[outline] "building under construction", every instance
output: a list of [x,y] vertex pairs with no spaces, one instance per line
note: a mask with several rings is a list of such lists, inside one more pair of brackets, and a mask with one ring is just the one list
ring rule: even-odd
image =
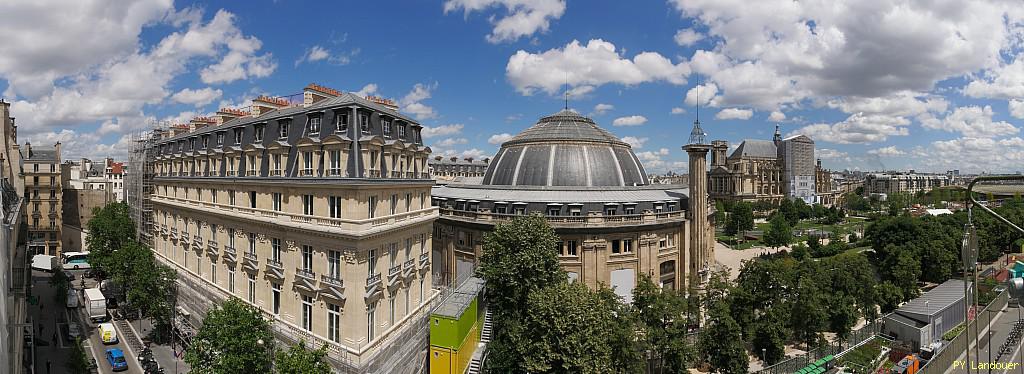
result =
[[136,239],[147,246],[152,247],[152,231],[153,225],[151,196],[153,192],[154,163],[155,159],[154,143],[163,137],[166,127],[156,123],[150,131],[132,134],[129,153],[128,168],[125,178],[125,187],[126,201],[129,206],[133,221],[136,226]]

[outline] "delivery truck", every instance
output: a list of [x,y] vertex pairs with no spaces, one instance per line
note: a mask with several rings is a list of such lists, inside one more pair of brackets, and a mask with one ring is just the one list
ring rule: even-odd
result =
[[106,302],[106,298],[99,288],[85,289],[85,305],[86,311],[91,321],[100,322],[107,320]]

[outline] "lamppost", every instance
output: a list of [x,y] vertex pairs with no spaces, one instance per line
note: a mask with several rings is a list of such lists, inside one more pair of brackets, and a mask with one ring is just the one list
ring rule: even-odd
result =
[[[1021,320],[1021,313],[1022,303],[1024,303],[1024,279],[1020,278],[1012,278],[1009,283],[1009,289],[1011,296],[1017,301],[1018,321],[1019,324]],[[1022,348],[1021,343],[1024,339],[1018,338],[1019,361],[1022,374],[1024,374],[1024,351],[1020,351]]]

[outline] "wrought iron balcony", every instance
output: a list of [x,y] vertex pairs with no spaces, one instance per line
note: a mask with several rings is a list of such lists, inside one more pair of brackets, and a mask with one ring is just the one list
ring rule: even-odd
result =
[[204,245],[204,241],[202,237],[198,235],[195,235],[193,239],[193,244],[194,248],[201,251]]
[[223,255],[225,260],[233,263],[237,262],[237,254],[236,250],[233,246],[227,245],[229,246],[225,246]]
[[323,292],[322,294],[336,299],[342,301],[346,299],[344,292],[345,290],[343,280],[329,275],[321,275],[320,280],[320,288]]
[[217,242],[216,241],[211,239],[207,241],[207,252],[211,257],[215,257],[219,255],[219,246]]
[[266,274],[272,277],[283,280],[285,276],[284,272],[283,265],[280,260],[276,260],[272,258],[268,258],[266,268]]
[[381,273],[377,273],[369,276],[366,280],[366,292],[364,296],[365,299],[369,299],[373,297],[378,293],[382,292],[381,281]]
[[389,268],[388,279],[388,283],[389,287],[396,285],[400,279],[401,271],[402,267],[401,265],[397,265]]
[[191,240],[190,234],[188,232],[182,231],[180,241],[183,243],[181,244],[186,246],[190,244]]
[[301,288],[314,292],[317,291],[316,282],[316,275],[313,271],[309,269],[297,268],[295,274],[295,278],[294,285]]
[[242,264],[243,268],[247,268],[253,271],[258,271],[258,258],[256,254],[249,252],[245,252],[243,255],[243,262]]
[[410,259],[406,261],[405,261],[402,266],[402,276],[404,277],[408,277],[414,273],[415,267],[415,261],[414,259]]
[[423,270],[429,268],[429,253],[424,253],[419,256],[419,265],[421,270]]
[[170,230],[170,234],[171,240],[176,241],[178,240],[178,230],[175,228],[171,228]]

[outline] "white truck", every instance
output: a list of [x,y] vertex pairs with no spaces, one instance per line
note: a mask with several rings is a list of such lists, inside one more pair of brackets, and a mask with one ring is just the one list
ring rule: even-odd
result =
[[85,305],[86,311],[90,319],[95,322],[103,321],[107,319],[106,302],[106,298],[99,288],[85,289]]
[[48,272],[52,272],[60,267],[57,257],[43,254],[39,254],[32,257],[31,268],[35,270],[39,270]]

